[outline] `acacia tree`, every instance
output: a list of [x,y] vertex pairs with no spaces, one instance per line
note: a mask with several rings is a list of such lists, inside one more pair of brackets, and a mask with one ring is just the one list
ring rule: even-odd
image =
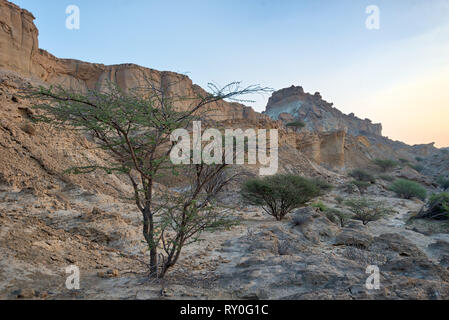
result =
[[395,161],[390,159],[375,159],[374,158],[373,163],[378,166],[385,172],[394,168],[398,166],[398,162]]
[[[174,192],[156,201],[153,196],[154,183],[157,176],[176,172],[176,167],[168,160],[175,143],[170,141],[170,135],[175,129],[186,128],[195,120],[202,118],[202,110],[212,103],[226,99],[236,100],[239,95],[266,92],[270,89],[254,85],[242,88],[237,81],[220,88],[210,83],[210,92],[201,92],[192,97],[175,95],[171,89],[176,84],[157,84],[152,80],[147,80],[145,87],[126,91],[110,82],[104,91],[92,90],[82,93],[60,87],[50,87],[28,88],[26,97],[38,99],[34,107],[39,112],[35,119],[65,129],[75,129],[92,135],[99,147],[106,150],[114,157],[105,167],[94,164],[86,166],[70,168],[66,172],[74,174],[88,173],[99,169],[111,173],[123,174],[127,176],[134,190],[133,198],[143,217],[142,233],[150,251],[150,274],[154,277],[163,277],[169,268],[177,262],[183,246],[197,240],[201,232],[218,228],[227,225],[227,221],[206,204],[229,180],[218,179],[227,164],[208,166],[199,163],[188,167],[194,174],[187,192]],[[216,186],[203,198],[204,188],[216,180]]]
[[329,185],[309,179],[291,174],[276,174],[278,175],[250,179],[242,185],[242,196],[249,204],[261,206],[266,213],[276,218],[279,222],[289,213],[295,209],[303,205],[315,197],[319,196],[323,189],[327,189]]
[[358,199],[351,199],[346,201],[345,203],[353,214],[352,219],[362,221],[363,225],[367,225],[370,222],[379,220],[393,210],[391,208],[385,207],[383,203],[365,198],[360,198]]

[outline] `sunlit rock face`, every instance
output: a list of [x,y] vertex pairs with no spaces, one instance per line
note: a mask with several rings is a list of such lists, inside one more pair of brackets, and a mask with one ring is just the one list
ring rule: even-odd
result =
[[359,135],[371,135],[382,136],[382,128],[381,124],[374,124],[368,119],[363,120],[354,116],[354,114],[346,115],[334,108],[332,103],[329,103],[322,99],[321,94],[317,92],[313,95],[305,92],[301,86],[293,86],[274,92],[267,105],[265,113],[275,120],[283,120],[287,118],[284,114],[289,114],[296,120],[303,120],[306,124],[306,129],[312,131],[326,132],[346,130],[348,134],[356,136]]
[[[438,151],[433,145],[411,146],[381,136],[382,128],[380,124],[374,124],[368,119],[362,120],[352,114],[345,115],[323,99],[318,92],[314,94],[305,93],[302,87],[294,86],[274,92],[270,99],[264,114],[256,112],[250,107],[226,101],[215,102],[202,109],[209,119],[221,122],[227,126],[246,128],[275,128],[279,130],[280,147],[292,152],[298,152],[315,163],[332,170],[343,170],[358,167],[365,167],[371,163],[371,159],[376,157],[397,159],[404,158],[413,161],[416,156],[429,157]],[[72,59],[61,59],[44,50],[39,49],[38,30],[34,24],[34,16],[29,12],[5,0],[0,0],[0,73],[14,74],[10,79],[0,75],[0,84],[7,86],[9,82],[20,82],[25,79],[34,79],[40,84],[55,84],[81,91],[92,89],[104,89],[107,82],[115,82],[124,90],[147,86],[148,82],[158,87],[170,88],[169,92],[178,96],[193,97],[206,95],[205,90],[192,82],[189,77],[174,72],[160,71],[132,64],[108,65],[90,63]],[[302,131],[284,125],[297,120],[303,120],[307,125]],[[189,107],[194,100],[188,100],[175,105],[181,109]],[[299,157],[283,158],[281,162],[301,162]],[[447,166],[432,166],[440,168],[436,173],[447,171]],[[303,172],[307,165],[305,160],[301,165]],[[14,114],[5,113],[12,119]],[[9,154],[3,158],[13,159]],[[9,170],[12,175],[15,171]]]
[[38,31],[33,22],[34,16],[29,12],[7,1],[0,1],[0,68],[8,68],[27,75],[31,74],[32,57],[38,50],[38,44],[37,39],[38,35]]

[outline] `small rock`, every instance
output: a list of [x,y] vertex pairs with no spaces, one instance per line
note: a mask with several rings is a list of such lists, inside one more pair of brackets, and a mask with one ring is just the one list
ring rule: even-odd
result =
[[115,269],[113,269],[111,273],[113,275],[111,276],[118,277],[120,275],[119,270]]
[[36,293],[34,289],[27,288],[25,289],[21,289],[17,295],[17,298],[28,299],[34,298],[36,295]]

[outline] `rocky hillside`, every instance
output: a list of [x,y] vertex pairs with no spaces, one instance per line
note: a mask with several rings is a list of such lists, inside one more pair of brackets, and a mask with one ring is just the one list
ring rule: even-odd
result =
[[[16,72],[23,77],[35,79],[51,84],[58,84],[75,90],[84,91],[88,89],[101,89],[110,81],[117,83],[123,89],[142,87],[151,83],[161,86],[169,86],[178,96],[191,97],[197,94],[204,94],[204,90],[193,83],[187,76],[171,72],[164,72],[151,69],[132,64],[126,64],[106,66],[102,64],[96,64],[70,59],[59,59],[46,51],[39,48],[38,31],[33,21],[34,17],[31,13],[5,0],[0,0],[0,69]],[[250,121],[256,121],[260,118],[265,118],[261,114],[257,113],[251,108],[235,103],[219,102],[209,105],[213,119],[244,119]]]
[[[131,64],[108,66],[58,58],[38,47],[38,32],[31,13],[5,0],[0,0],[0,299],[24,298],[29,299],[164,299],[177,298],[214,299],[219,298],[256,299],[449,299],[449,225],[410,220],[425,204],[419,199],[398,199],[373,167],[371,160],[375,158],[406,159],[415,169],[405,164],[389,173],[392,178],[406,178],[418,181],[430,191],[436,191],[432,178],[449,170],[446,153],[430,145],[412,146],[383,137],[380,125],[343,114],[316,95],[305,94],[299,86],[274,92],[264,115],[238,103],[220,102],[209,107],[213,120],[226,127],[279,129],[279,171],[323,179],[335,185],[332,191],[315,199],[331,208],[347,212],[348,208],[339,200],[360,196],[362,192],[351,184],[346,172],[353,168],[372,169],[377,179],[364,192],[392,208],[388,216],[365,226],[354,220],[342,227],[321,210],[311,206],[299,210],[282,222],[274,221],[258,207],[249,206],[241,201],[239,184],[232,185],[222,193],[219,200],[225,211],[242,222],[222,233],[206,233],[201,236],[204,241],[187,247],[180,262],[170,273],[166,282],[147,281],[148,250],[142,242],[140,213],[128,198],[132,190],[128,181],[119,175],[96,172],[83,175],[63,175],[62,171],[72,166],[104,163],[112,156],[97,148],[92,138],[77,132],[57,130],[45,124],[36,124],[31,121],[35,115],[30,101],[20,97],[23,86],[58,84],[77,90],[101,89],[107,81],[114,81],[125,90],[150,83],[162,86],[175,83],[173,94],[192,96],[205,92],[186,76],[171,72],[163,72]],[[381,291],[365,290],[365,265],[375,263],[381,268]],[[66,268],[70,263],[79,266],[82,274],[80,290],[72,291],[65,288]],[[307,130],[297,131],[284,125],[297,118],[307,122]],[[163,193],[174,192],[175,188],[159,180],[155,193],[156,200]],[[250,176],[258,173],[254,165],[235,168]],[[418,166],[419,162],[426,166],[420,174]]]
[[267,104],[265,113],[274,119],[278,119],[288,123],[297,120],[301,120],[306,123],[306,129],[313,131],[324,131],[324,132],[345,130],[348,134],[356,136],[361,135],[367,135],[382,136],[382,124],[374,124],[368,119],[363,120],[354,116],[354,114],[346,115],[333,107],[333,104],[325,101],[317,91],[314,95],[304,92],[303,88],[299,86],[292,86],[275,92],[274,92]]
[[[321,98],[319,93],[312,95],[305,93],[301,87],[292,87],[275,92],[270,99],[265,114],[261,114],[242,104],[221,101],[208,106],[208,116],[217,121],[240,123],[244,126],[261,127],[278,127],[289,134],[284,140],[293,148],[303,153],[309,154],[309,158],[317,164],[330,169],[344,169],[365,164],[378,155],[391,158],[416,156],[415,150],[402,143],[397,143],[381,137],[381,124],[372,124],[369,119],[362,120],[351,115],[345,115]],[[75,90],[102,89],[109,80],[126,89],[141,87],[150,84],[170,87],[174,94],[192,97],[206,94],[202,88],[194,84],[187,76],[167,71],[159,71],[131,64],[106,66],[70,59],[60,59],[39,48],[38,31],[33,22],[34,16],[29,12],[5,0],[0,0],[0,44],[2,49],[0,53],[0,69],[15,73],[18,78],[25,78],[29,81],[37,81],[49,84],[58,84]],[[282,125],[295,119],[300,119],[306,122],[308,133],[296,135]],[[181,108],[186,106],[181,104]]]

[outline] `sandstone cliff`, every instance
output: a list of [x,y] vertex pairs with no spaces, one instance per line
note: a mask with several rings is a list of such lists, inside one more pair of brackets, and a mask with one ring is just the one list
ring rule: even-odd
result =
[[[331,169],[343,169],[366,164],[376,155],[393,158],[400,156],[413,159],[416,153],[428,155],[437,150],[432,146],[411,147],[382,137],[382,128],[380,124],[374,124],[368,119],[363,120],[351,115],[344,114],[322,99],[319,93],[312,95],[307,93],[300,87],[294,86],[274,92],[268,103],[265,114],[258,113],[251,108],[238,103],[222,101],[208,105],[208,114],[211,119],[219,121],[230,121],[231,124],[240,123],[244,126],[248,126],[264,128],[275,127],[282,129],[281,138],[287,146],[295,149],[316,163]],[[70,59],[60,59],[39,48],[38,31],[33,22],[34,16],[29,12],[5,0],[0,0],[0,69],[16,73],[18,78],[25,78],[50,84],[59,84],[76,90],[101,89],[110,80],[125,89],[145,86],[147,81],[161,87],[169,85],[174,94],[185,96],[192,96],[206,93],[202,88],[192,83],[191,79],[184,75],[166,71],[159,71],[132,64],[113,65],[109,66]],[[306,133],[297,133],[282,125],[298,118],[306,122]],[[353,137],[367,137],[368,141],[363,143]]]
[[[0,0],[0,23],[2,27],[0,31],[0,69],[7,70],[16,73],[15,79],[26,78],[51,84],[58,84],[75,90],[84,91],[88,89],[101,89],[109,81],[115,82],[124,89],[128,89],[145,86],[147,81],[158,86],[170,85],[170,89],[176,94],[182,96],[192,96],[206,93],[202,88],[194,84],[187,76],[173,72],[159,71],[132,64],[112,65],[95,64],[71,59],[60,59],[39,48],[38,41],[38,31],[33,22],[34,16],[27,11],[5,0]],[[243,127],[249,126],[262,128],[277,127],[282,129],[281,135],[289,131],[288,135],[296,135],[283,127],[281,122],[271,120],[269,116],[256,112],[251,108],[238,103],[221,101],[208,106],[208,115],[212,120],[223,121],[231,120],[229,124],[241,123]],[[328,151],[324,150],[325,154],[321,155],[321,146],[328,145],[325,138],[332,135],[321,136],[318,132],[301,137],[305,140],[297,144],[297,137],[289,140],[295,141],[289,146],[307,154],[311,148],[303,146],[313,145],[313,153],[310,158],[318,163],[334,168],[343,166],[344,155],[340,140],[333,149],[338,148],[339,156],[329,156]],[[330,141],[336,141],[332,137]],[[297,161],[302,162],[298,157]],[[339,158],[336,162],[334,158]]]
[[[63,170],[73,166],[105,163],[111,156],[98,148],[90,137],[73,131],[57,130],[44,123],[35,124],[30,121],[34,116],[30,101],[20,98],[20,88],[28,84],[59,84],[78,90],[101,89],[107,79],[127,89],[142,85],[148,79],[161,86],[175,82],[174,93],[189,96],[204,91],[186,76],[170,72],[162,72],[130,64],[111,66],[57,58],[38,48],[37,30],[30,13],[4,0],[0,1],[0,299],[195,299],[449,299],[449,235],[440,233],[434,226],[408,225],[410,216],[422,207],[422,201],[395,198],[382,180],[369,187],[369,195],[395,210],[389,216],[365,226],[355,220],[342,227],[323,212],[311,207],[299,209],[294,215],[291,223],[272,221],[260,207],[249,206],[241,201],[238,187],[232,186],[222,193],[220,211],[241,223],[219,233],[204,232],[199,243],[186,246],[179,261],[163,284],[147,280],[148,247],[143,243],[141,234],[142,216],[131,199],[132,188],[123,176],[98,171],[81,175],[63,175]],[[274,128],[279,130],[279,171],[327,179],[335,186],[333,191],[314,200],[321,201],[328,207],[346,212],[347,208],[337,198],[348,199],[360,195],[360,190],[348,189],[349,177],[335,172],[357,167],[366,168],[374,157],[406,158],[413,162],[417,155],[424,157],[441,174],[448,171],[447,155],[430,145],[410,146],[381,136],[380,127],[363,120],[343,115],[320,98],[302,93],[292,95],[293,104],[299,95],[310,113],[308,130],[296,131],[283,125],[294,118],[292,114],[277,113],[275,106],[285,100],[278,91],[270,101],[275,120],[240,104],[223,102],[212,105],[210,111],[218,124],[227,128]],[[382,271],[382,290],[365,291],[366,274],[365,265],[379,265]],[[67,291],[65,267],[73,264],[79,267],[82,275],[81,290]],[[160,194],[177,190],[164,183],[155,189],[155,199],[161,199]],[[407,167],[408,172],[393,172],[396,177],[414,175],[413,180],[424,178],[417,171]],[[247,176],[258,173],[256,166],[236,166]],[[425,235],[415,230],[415,226],[425,231]]]
[[303,88],[298,86],[293,86],[288,88],[282,89],[273,93],[267,104],[265,113],[274,119],[279,119],[288,122],[295,120],[303,120],[306,124],[306,129],[313,131],[327,132],[338,130],[345,130],[352,135],[373,135],[382,136],[382,128],[381,124],[374,124],[368,119],[363,120],[354,116],[354,114],[346,115],[341,112],[332,106],[333,104],[325,101],[318,92],[313,95],[304,92]]

